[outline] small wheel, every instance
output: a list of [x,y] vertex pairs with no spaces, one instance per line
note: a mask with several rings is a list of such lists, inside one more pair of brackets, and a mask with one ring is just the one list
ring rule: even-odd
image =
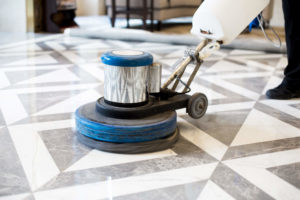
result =
[[208,105],[208,101],[207,96],[201,93],[196,93],[192,95],[188,101],[187,111],[190,117],[195,118],[193,119],[198,119],[202,117],[206,112]]

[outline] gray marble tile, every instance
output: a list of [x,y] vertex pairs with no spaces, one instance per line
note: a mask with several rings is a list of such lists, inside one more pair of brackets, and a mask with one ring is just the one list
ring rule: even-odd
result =
[[0,111],[0,126],[2,126],[6,125],[6,123],[4,119],[3,115],[1,111],[1,108]]
[[[68,68],[68,70],[75,74],[80,80],[81,83],[100,83],[99,79],[97,79],[93,76],[91,75],[87,72],[83,70],[79,67],[77,66],[73,66],[75,67]],[[104,70],[103,72],[103,77],[104,75]],[[104,83],[104,80],[103,81]]]
[[229,168],[225,165],[220,163],[217,167],[213,175],[212,174],[211,181],[212,181],[219,186],[229,194],[233,197],[240,200],[246,199],[249,200],[266,200],[273,199],[273,198],[245,179],[234,171]]
[[223,160],[227,160],[244,157],[252,156],[256,155],[269,153],[283,151],[300,148],[300,137],[296,137],[298,138],[291,138],[285,139],[266,142],[251,144],[239,146],[230,147],[227,151],[223,158]]
[[242,126],[250,111],[251,110],[237,110],[239,111],[222,112],[207,114],[203,117],[200,119],[193,119],[188,116],[183,116],[183,118],[208,134],[215,138],[219,141],[229,146]]
[[31,116],[27,118],[26,118],[14,123],[13,125],[27,124],[32,123],[41,122],[58,121],[72,119],[74,118],[74,113],[64,113],[62,114],[44,115],[35,116]]
[[254,78],[250,78],[232,79],[226,79],[226,81],[228,81],[237,85],[245,88],[255,92],[257,93],[261,93],[264,89],[270,77],[256,77]]
[[[229,104],[237,103],[250,102],[254,100],[244,97],[235,95],[234,97],[227,96],[231,98],[227,98],[217,99],[209,100],[209,106],[212,105]],[[227,95],[229,95],[228,93]]]
[[300,110],[300,103],[298,104],[292,104],[289,106],[296,108]]
[[47,131],[43,131],[39,132],[40,135],[45,144],[59,169],[62,171],[70,166],[81,158],[89,152],[92,150],[78,142],[73,130],[69,128],[64,128],[66,129],[55,129]]
[[197,182],[181,185],[170,187],[155,190],[139,193],[128,195],[117,197],[112,199],[119,200],[139,200],[143,199],[152,200],[159,200],[157,199],[164,200],[196,200],[197,198],[200,194],[204,187],[207,182],[208,181],[200,181],[202,182]]
[[[0,56],[0,68],[5,68],[9,67],[5,64],[8,64],[18,60],[22,60],[27,59],[27,55],[26,53],[23,55],[12,55],[9,53],[15,53],[13,52],[9,52],[5,53],[5,56]],[[8,66],[11,68],[16,67],[21,67],[19,66]],[[23,66],[24,68],[26,67],[24,66]]]
[[266,170],[270,170],[269,171],[283,179],[289,183],[293,185],[299,189],[300,189],[300,163],[295,163],[287,165],[286,165],[269,168]]
[[26,111],[30,114],[32,114],[42,110],[55,104],[65,100],[71,97],[81,93],[83,91],[77,90],[71,90],[73,91],[68,91],[50,92],[32,93],[20,94],[18,95]]
[[27,180],[17,153],[14,146],[13,142],[11,139],[8,131],[7,128],[4,128],[0,129],[0,153],[1,151],[0,160],[0,197],[3,196],[23,193],[28,192],[30,192],[30,188]]
[[31,194],[26,197],[21,200],[35,200],[35,197]]
[[262,63],[263,64],[268,65],[272,67],[273,66],[275,68],[280,60],[281,58],[280,53],[279,56],[274,58],[259,58],[257,57],[253,59],[249,59],[250,61],[252,60],[256,62]]
[[[56,61],[60,64],[73,64],[70,60],[65,57],[59,52],[54,51],[54,52],[51,53],[51,56],[56,59]],[[45,46],[47,45],[43,45],[41,46]],[[52,49],[50,48],[50,50],[54,50]]]
[[220,99],[214,100],[217,102],[218,100],[221,101],[228,101],[229,104],[230,100],[235,101],[251,101],[251,99],[247,98],[228,89],[223,87],[221,87],[215,84],[202,79],[201,76],[197,76],[199,77],[195,77],[194,81],[200,85],[204,86],[212,90],[225,96],[226,97],[228,97],[228,100],[224,99]]
[[51,72],[55,71],[53,70],[25,70],[23,71],[17,71],[5,72],[5,73],[11,84],[15,84],[22,81],[33,78],[37,76],[45,74]]
[[17,85],[19,84],[12,85],[2,89],[6,90],[17,89],[27,88],[44,87],[51,87],[60,86],[64,87],[65,86],[78,85],[83,83],[80,81],[66,81],[64,82],[56,82],[50,83],[52,82],[45,83],[41,83],[27,84],[23,84]]
[[216,160],[200,149],[191,143],[187,141],[183,138],[181,138],[172,150],[179,155],[135,162],[131,163],[119,164],[96,168],[88,169],[77,171],[65,172],[60,174],[49,182],[43,187],[39,190],[47,190],[55,188],[65,187],[66,186],[83,184],[96,182],[105,180],[109,177],[116,179],[147,174],[164,171],[194,166],[216,162]]
[[254,108],[265,113],[278,119],[291,125],[300,129],[300,127],[299,118],[297,118],[286,113],[285,113],[273,108],[259,102],[255,104]]

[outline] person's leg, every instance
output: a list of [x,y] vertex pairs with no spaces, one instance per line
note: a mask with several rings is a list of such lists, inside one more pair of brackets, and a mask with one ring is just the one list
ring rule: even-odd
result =
[[299,0],[282,0],[285,24],[286,42],[287,50],[288,64],[284,71],[284,75],[285,75],[284,79],[281,84],[277,87],[268,91],[266,95],[270,98],[277,99],[288,99],[296,97],[300,97],[300,19],[300,12],[299,8],[300,2]]

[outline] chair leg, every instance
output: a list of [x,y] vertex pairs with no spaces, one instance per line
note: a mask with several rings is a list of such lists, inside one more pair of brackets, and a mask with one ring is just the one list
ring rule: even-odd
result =
[[144,0],[143,3],[143,8],[144,12],[142,17],[143,23],[143,27],[146,31],[147,27],[147,21],[148,11],[147,4],[147,0]]
[[116,12],[116,4],[115,0],[112,0],[112,5],[111,10],[112,8],[111,12],[112,10],[111,22],[111,26],[114,27],[115,27]]
[[161,26],[162,22],[159,20],[157,24],[157,31],[160,31],[161,30]]
[[127,13],[126,14],[127,24],[127,28],[130,28],[130,22],[129,24],[130,16],[130,12],[129,14],[130,6],[130,0],[126,0],[126,9]]
[[151,32],[155,31],[154,30],[154,0],[151,0],[150,13],[151,11],[150,15],[151,21]]

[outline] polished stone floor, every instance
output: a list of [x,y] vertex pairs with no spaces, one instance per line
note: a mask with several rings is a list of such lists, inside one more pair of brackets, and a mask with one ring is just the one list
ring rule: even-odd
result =
[[[0,45],[0,200],[7,199],[21,200],[70,199],[154,199],[186,200],[201,199],[286,199],[300,199],[300,99],[285,101],[267,100],[264,94],[267,89],[276,86],[282,78],[282,72],[287,62],[285,55],[254,51],[228,50],[222,49],[207,59],[192,86],[192,92],[203,92],[208,96],[210,104],[206,115],[200,120],[191,119],[183,110],[178,110],[178,123],[181,133],[180,140],[173,148],[160,152],[138,155],[126,155],[107,153],[91,149],[76,141],[73,115],[76,108],[85,103],[93,101],[103,95],[103,66],[99,61],[99,57],[104,51],[123,48],[144,50],[152,53],[156,61],[163,63],[163,76],[164,80],[172,71],[172,64],[183,55],[184,50],[189,47],[154,43],[131,43],[120,41],[86,39],[57,35],[46,36]],[[191,73],[191,67],[186,72]]]

